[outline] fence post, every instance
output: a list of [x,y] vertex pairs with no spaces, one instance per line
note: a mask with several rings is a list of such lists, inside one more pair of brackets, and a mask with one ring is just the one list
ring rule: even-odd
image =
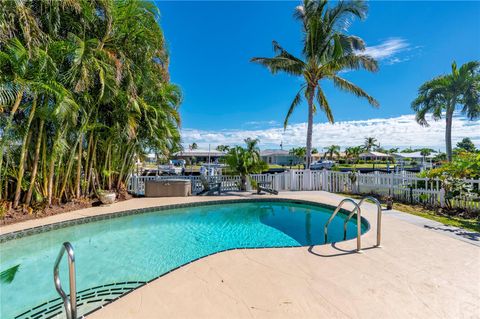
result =
[[394,176],[393,171],[390,176],[390,187],[389,194],[393,199],[394,191]]
[[296,178],[295,170],[290,170],[290,190],[296,190],[295,183],[296,185],[296,180],[295,176]]
[[302,190],[306,191],[310,191],[311,189],[311,170],[307,169],[306,169],[304,170],[303,171],[303,181]]
[[444,188],[441,188],[439,193],[439,197],[440,205],[442,208],[445,206],[445,192]]

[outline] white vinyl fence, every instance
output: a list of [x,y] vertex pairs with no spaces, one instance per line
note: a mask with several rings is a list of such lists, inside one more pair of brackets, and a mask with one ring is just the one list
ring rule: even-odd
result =
[[[332,192],[389,195],[396,199],[414,203],[426,203],[436,206],[445,206],[445,200],[444,192],[440,179],[417,178],[415,173],[406,172],[398,173],[387,173],[377,172],[365,174],[360,173],[352,174],[348,172],[299,170],[292,170],[281,173],[273,174],[254,174],[249,177],[258,182],[271,182],[271,186],[278,191],[325,191]],[[128,186],[128,192],[137,195],[144,195],[144,183],[148,180],[179,179],[187,179],[191,180],[193,194],[200,192],[203,188],[199,176],[134,176],[129,179]],[[218,176],[213,178],[221,182],[222,191],[238,191],[241,181],[240,176]],[[473,198],[466,198],[451,200],[452,206],[469,210],[480,210],[480,200],[478,196]],[[467,183],[471,184],[474,190],[478,191],[480,187],[480,180],[463,180]],[[252,190],[250,183],[247,190]]]

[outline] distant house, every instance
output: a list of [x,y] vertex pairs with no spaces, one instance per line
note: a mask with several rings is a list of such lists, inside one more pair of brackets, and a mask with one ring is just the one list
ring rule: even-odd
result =
[[182,159],[188,162],[197,162],[208,163],[210,159],[211,164],[218,161],[226,155],[227,153],[216,150],[184,150],[173,154],[173,159]]
[[360,154],[359,158],[362,160],[382,160],[393,159],[393,156],[389,154],[381,153],[382,152],[368,151],[370,152],[365,152]]
[[[285,166],[301,164],[305,164],[305,158],[302,159],[290,154],[289,150],[273,149],[267,149],[260,152],[261,158],[265,162],[270,165],[278,165]],[[321,154],[312,154],[312,161],[320,160]]]
[[[393,155],[396,159],[403,160],[409,159],[416,160],[423,160],[424,158],[420,151],[416,152],[402,153],[393,153]],[[430,155],[426,156],[425,157],[425,159],[432,159],[438,154],[434,152],[433,151]]]
[[301,161],[301,160],[294,156],[289,153],[290,152],[286,150],[272,149],[266,149],[268,150],[263,150],[260,152],[261,158],[263,161],[270,165],[283,165],[281,166],[294,165]]

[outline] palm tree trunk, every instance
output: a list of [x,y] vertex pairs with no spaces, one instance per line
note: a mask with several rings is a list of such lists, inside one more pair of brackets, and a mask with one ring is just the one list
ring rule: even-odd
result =
[[82,153],[83,135],[84,134],[80,133],[80,138],[78,148],[77,170],[76,179],[76,197],[79,198],[80,198],[81,192],[81,173]]
[[57,155],[57,149],[56,151],[57,145],[57,143],[60,137],[60,130],[57,130],[52,145],[52,147],[49,165],[48,170],[48,186],[47,190],[48,204],[50,207],[52,204],[53,193],[54,189],[53,188],[55,168],[55,163]]
[[452,160],[452,146],[451,131],[452,127],[453,115],[454,107],[450,107],[447,109],[446,116],[446,127],[445,136],[446,146],[447,160],[450,161]]
[[[5,127],[3,131],[3,137],[1,141],[0,142],[0,189],[1,191],[2,178],[1,174],[2,170],[3,163],[4,149],[5,144],[7,140],[7,134],[12,124],[13,118],[21,102],[23,97],[24,89],[20,89],[22,90],[18,91],[17,96],[11,111]],[[0,190],[0,200],[2,197],[1,192]]]
[[61,199],[65,191],[70,178],[70,176],[74,160],[74,155],[78,144],[81,139],[81,133],[79,137],[76,141],[72,149],[72,151],[69,158],[67,162],[67,169],[64,176],[63,177],[63,182],[60,190],[59,197]]
[[30,204],[32,196],[36,178],[40,156],[40,148],[42,140],[42,134],[43,132],[44,120],[42,119],[41,118],[38,130],[38,136],[37,141],[35,147],[35,152],[32,170],[29,188],[26,197],[25,203],[28,205]]
[[311,160],[312,144],[313,122],[313,102],[314,92],[315,88],[310,87],[306,92],[310,92],[308,98],[308,117],[307,130],[306,151],[306,169],[310,169]]
[[28,138],[31,134],[30,127],[34,117],[37,103],[37,96],[35,96],[33,100],[32,105],[27,123],[26,130],[22,143],[19,164],[17,179],[16,187],[13,205],[13,209],[17,207],[19,203],[21,192],[21,186],[23,178],[25,165],[25,159],[27,151],[28,145]]
[[[93,148],[91,153],[89,166],[88,169],[88,175],[86,183],[86,193],[90,193],[90,183],[92,179],[93,181],[93,166],[96,161],[95,159],[96,157],[96,148],[98,140],[98,139],[95,138],[93,142]],[[92,189],[94,189],[94,185],[93,183]]]

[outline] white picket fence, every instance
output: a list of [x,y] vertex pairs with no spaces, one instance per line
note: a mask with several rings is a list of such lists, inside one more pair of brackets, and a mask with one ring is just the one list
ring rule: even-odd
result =
[[[282,173],[272,174],[254,174],[249,177],[258,182],[270,182],[273,188],[279,191],[322,191],[346,193],[350,192],[368,194],[389,195],[396,199],[416,203],[426,203],[443,207],[445,204],[444,191],[441,187],[441,181],[437,179],[419,178],[413,173],[406,172],[398,173],[387,173],[377,172],[365,174],[356,173],[356,179],[352,179],[350,173],[324,170],[320,171],[302,170],[290,170]],[[128,184],[128,192],[137,195],[144,195],[144,183],[148,180],[179,179],[187,179],[191,180],[193,194],[197,193],[203,189],[199,176],[134,176],[130,177]],[[240,176],[224,176],[210,177],[221,182],[222,191],[238,191],[241,181]],[[480,210],[480,197],[451,200],[452,206],[470,210]],[[475,190],[480,189],[480,180],[465,180],[465,182],[470,183]],[[247,184],[248,190],[252,190],[250,183]]]

